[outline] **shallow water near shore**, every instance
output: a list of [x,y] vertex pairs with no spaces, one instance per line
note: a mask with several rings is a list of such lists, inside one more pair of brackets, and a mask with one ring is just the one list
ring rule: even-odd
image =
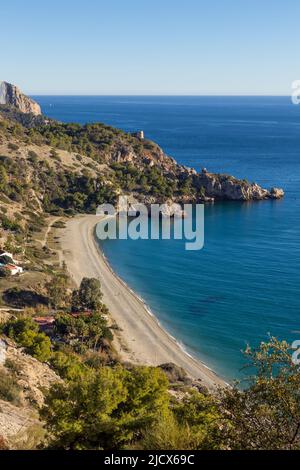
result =
[[200,169],[205,166],[211,171],[224,172],[256,182],[265,187],[276,186],[283,187],[286,192],[285,200],[250,203],[228,202],[205,206],[205,247],[199,251],[185,251],[183,240],[110,240],[100,244],[113,268],[138,295],[144,299],[161,323],[191,354],[199,358],[223,377],[230,379],[240,376],[243,359],[240,351],[248,343],[255,345],[267,338],[268,333],[290,341],[300,338],[300,252],[299,241],[300,219],[299,208],[300,158],[300,106],[292,105],[289,98],[279,97],[61,97],[35,97],[41,104],[45,114],[63,121],[83,122],[102,121],[128,131],[143,129],[147,137],[156,141],[166,152],[182,163]]

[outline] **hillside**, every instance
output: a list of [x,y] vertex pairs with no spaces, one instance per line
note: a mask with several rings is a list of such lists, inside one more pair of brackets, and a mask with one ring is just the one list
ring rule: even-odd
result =
[[[256,184],[227,175],[210,173],[205,170],[199,173],[192,169],[178,164],[164,153],[158,145],[148,140],[140,139],[117,129],[99,123],[82,126],[78,124],[64,124],[38,116],[28,115],[11,108],[0,107],[0,132],[1,156],[8,156],[22,165],[24,176],[30,173],[33,178],[32,185],[38,186],[43,185],[43,194],[35,194],[48,212],[60,210],[93,212],[97,204],[104,202],[113,202],[119,193],[132,194],[141,202],[202,202],[218,200],[257,200],[283,197],[283,191],[276,189],[268,191]],[[56,178],[44,171],[50,165],[51,170],[55,169]],[[2,166],[8,171],[9,162],[2,158]],[[37,155],[34,159],[32,151]]]
[[34,448],[41,442],[44,437],[45,432],[43,428],[43,424],[39,418],[38,409],[43,406],[45,391],[49,389],[52,384],[62,381],[56,373],[46,364],[44,364],[16,347],[12,341],[7,339],[0,341],[0,438],[10,447],[22,449],[23,448]]

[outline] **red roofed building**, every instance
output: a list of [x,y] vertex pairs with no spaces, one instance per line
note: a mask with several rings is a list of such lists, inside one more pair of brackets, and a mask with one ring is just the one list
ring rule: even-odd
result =
[[54,326],[55,318],[52,316],[45,316],[43,317],[34,317],[33,319],[38,325],[41,330],[45,332],[50,333],[52,332]]
[[12,264],[8,264],[2,267],[5,267],[3,268],[9,271],[11,275],[14,275],[19,274],[23,272],[23,269],[20,267]]

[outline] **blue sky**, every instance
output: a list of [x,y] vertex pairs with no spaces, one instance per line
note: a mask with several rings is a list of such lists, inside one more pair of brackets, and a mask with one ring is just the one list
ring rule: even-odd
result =
[[49,1],[23,0],[12,0],[1,4],[1,23],[0,34],[1,44],[0,79],[18,84],[26,93],[37,94],[280,94],[289,95],[292,81],[300,78],[300,25],[300,0],[84,0],[53,0]]

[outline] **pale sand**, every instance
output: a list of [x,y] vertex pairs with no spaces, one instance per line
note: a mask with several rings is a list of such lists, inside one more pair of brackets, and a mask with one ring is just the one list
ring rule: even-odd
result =
[[145,305],[111,269],[97,245],[94,236],[95,227],[100,217],[86,215],[73,218],[66,222],[66,226],[61,237],[62,256],[75,283],[79,285],[83,277],[95,277],[100,279],[104,296],[103,300],[121,331],[121,338],[117,343],[117,348],[123,360],[131,361],[138,364],[155,365],[172,362],[184,368],[193,379],[201,380],[203,384],[210,389],[225,385],[224,381],[202,363],[188,355],[178,344],[159,324],[155,317],[149,313]]

